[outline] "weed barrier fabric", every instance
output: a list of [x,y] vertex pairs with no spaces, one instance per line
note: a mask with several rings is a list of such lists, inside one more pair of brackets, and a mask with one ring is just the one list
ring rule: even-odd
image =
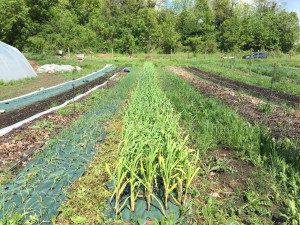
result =
[[94,146],[102,142],[105,136],[105,132],[103,122],[108,120],[110,116],[116,113],[119,109],[136,79],[135,80],[134,74],[130,74],[111,90],[108,90],[108,93],[103,100],[96,105],[87,113],[68,127],[63,130],[60,135],[48,142],[46,148],[21,171],[12,181],[5,185],[0,186],[0,218],[3,217],[3,212],[17,212],[21,214],[26,214],[25,220],[29,220],[29,216],[36,216],[39,224],[51,224],[51,217],[59,215],[59,208],[63,202],[67,200],[67,193],[70,185],[85,172],[85,168],[93,157],[97,150]]
[[[164,217],[164,215],[161,209],[160,205],[155,198],[151,197],[151,210],[147,212],[147,203],[145,198],[139,198],[136,202],[136,207],[134,212],[131,212],[130,207],[130,200],[129,198],[130,194],[130,190],[127,186],[124,191],[124,194],[122,198],[121,205],[125,204],[123,208],[120,213],[124,222],[135,222],[134,225],[147,224],[149,217],[153,222],[156,219],[160,219]],[[165,214],[169,217],[169,216],[173,216],[175,222],[180,218],[181,211],[178,205],[171,199],[170,199],[168,203],[169,210],[165,210]],[[115,195],[113,199],[108,199],[107,203],[107,207],[104,213],[106,216],[114,220],[117,219],[114,207],[116,203]],[[163,203],[163,186],[164,185],[160,184],[160,191],[156,196],[161,203]],[[109,190],[113,191],[114,189],[113,180],[108,186]],[[183,225],[187,224],[184,220],[181,224]],[[126,199],[126,203],[125,202]]]
[[9,112],[23,107],[34,103],[51,97],[67,91],[72,89],[74,85],[75,86],[79,86],[90,81],[92,81],[103,76],[108,73],[116,69],[116,67],[109,66],[104,68],[98,72],[93,73],[82,78],[71,81],[51,88],[46,89],[16,98],[10,100],[2,101],[0,103],[0,110],[5,110],[5,112]]

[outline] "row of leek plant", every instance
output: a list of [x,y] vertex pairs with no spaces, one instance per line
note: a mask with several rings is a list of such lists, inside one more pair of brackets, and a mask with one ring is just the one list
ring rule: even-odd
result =
[[[187,202],[187,194],[192,181],[199,169],[197,165],[198,158],[197,154],[192,160],[190,154],[193,150],[187,148],[186,144],[187,138],[183,139],[183,133],[179,126],[179,118],[168,99],[158,86],[154,68],[152,64],[146,62],[136,89],[132,94],[132,98],[124,115],[124,120],[123,141],[120,147],[120,156],[118,165],[112,173],[107,165],[108,172],[112,177],[115,187],[114,193],[111,199],[115,198],[116,202],[115,207],[115,213],[118,214],[126,204],[127,200],[130,199],[130,208],[133,213],[135,210],[135,205],[138,198],[144,198],[147,203],[147,210],[150,210],[151,204],[151,200],[154,199],[158,202],[165,216],[165,210],[168,210],[168,203],[172,198],[179,206],[186,206]],[[163,197],[162,202],[158,197],[159,187],[163,189]],[[125,200],[124,193],[125,188],[130,188],[130,194]]]

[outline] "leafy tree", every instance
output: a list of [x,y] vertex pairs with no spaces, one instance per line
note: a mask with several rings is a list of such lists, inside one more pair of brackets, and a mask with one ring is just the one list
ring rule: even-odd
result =
[[26,27],[28,26],[27,22],[29,9],[26,5],[24,0],[1,0],[0,3],[0,40],[9,44],[13,45],[17,47],[21,47],[24,41],[24,34],[26,34]]

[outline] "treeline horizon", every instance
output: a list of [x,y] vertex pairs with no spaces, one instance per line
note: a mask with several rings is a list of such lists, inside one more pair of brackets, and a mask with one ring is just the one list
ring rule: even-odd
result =
[[299,39],[299,18],[295,12],[288,12],[278,3],[273,0],[256,0],[253,5],[244,5],[238,0],[174,0],[170,3],[169,1],[141,0],[2,0],[0,4],[0,40],[24,51],[40,53],[44,50],[49,51],[69,48],[73,52],[80,51],[109,52],[113,48],[115,52],[131,54],[132,50],[146,53],[158,50],[162,53],[169,53],[172,48],[182,51],[204,52],[211,53],[218,51],[259,50],[266,50],[288,52],[300,49],[297,43]]

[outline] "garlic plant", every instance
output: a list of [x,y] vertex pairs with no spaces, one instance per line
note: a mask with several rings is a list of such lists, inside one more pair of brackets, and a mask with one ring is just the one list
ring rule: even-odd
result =
[[[162,91],[158,86],[154,66],[146,62],[136,89],[133,91],[130,102],[124,116],[123,142],[120,146],[120,157],[118,166],[112,175],[115,185],[115,190],[113,196],[116,196],[116,204],[115,209],[118,214],[122,208],[120,202],[127,202],[122,199],[125,187],[129,187],[130,191],[130,203],[131,211],[135,212],[135,203],[138,198],[144,198],[147,203],[147,209],[150,210],[152,199],[155,199],[160,205],[164,214],[169,208],[168,203],[171,198],[179,205],[185,204],[188,190],[192,181],[199,169],[197,166],[198,156],[191,162],[189,152],[186,146],[187,139],[182,138],[183,134],[179,126],[179,118],[170,102]],[[163,190],[164,196],[162,200],[158,198],[157,192],[159,188]]]

